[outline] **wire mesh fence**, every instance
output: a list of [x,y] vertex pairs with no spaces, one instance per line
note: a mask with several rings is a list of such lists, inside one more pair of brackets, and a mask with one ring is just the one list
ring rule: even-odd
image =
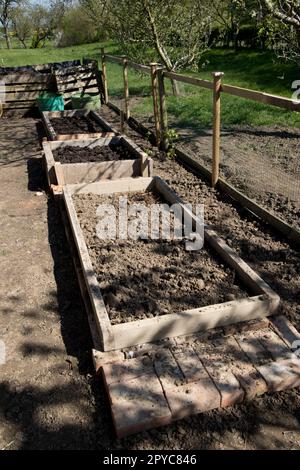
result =
[[269,127],[258,127],[236,126],[231,129],[223,130],[222,134],[220,176],[229,182],[243,193],[295,227],[300,227],[300,152],[299,148],[300,138],[300,129],[281,129]]
[[[252,100],[221,93],[222,112],[221,117],[221,148],[220,177],[231,184],[241,192],[268,210],[298,229],[300,228],[300,114]],[[212,90],[190,84],[178,82],[179,94],[175,97],[170,78],[165,78],[166,103],[167,107],[169,141],[211,172],[212,166],[213,115],[213,95]],[[152,131],[155,127],[150,74],[141,73],[128,68],[130,114]],[[107,67],[109,85],[110,101],[124,111],[124,85],[122,64],[110,63]],[[269,95],[268,100],[273,98]]]

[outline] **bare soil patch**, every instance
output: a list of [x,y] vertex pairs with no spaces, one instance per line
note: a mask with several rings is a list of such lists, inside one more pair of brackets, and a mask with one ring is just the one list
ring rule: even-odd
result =
[[[240,288],[234,272],[231,268],[224,266],[212,252],[205,249],[195,252],[186,252],[185,247],[185,240],[115,240],[101,240],[97,237],[96,228],[99,218],[96,214],[98,206],[102,204],[112,204],[118,210],[119,196],[109,196],[105,197],[92,194],[75,194],[73,198],[95,272],[102,291],[112,324],[143,319],[224,302],[248,296],[246,292]],[[148,207],[152,204],[160,204],[164,202],[161,198],[150,192],[127,194],[129,208],[132,204],[142,204]]]
[[[101,381],[94,376],[90,355],[89,328],[59,212],[51,198],[34,194],[44,188],[44,178],[34,121],[2,119],[0,126],[0,178],[1,270],[0,275],[1,303],[0,322],[1,338],[8,346],[9,359],[5,366],[1,366],[0,449],[106,449],[181,450],[200,449],[300,449],[300,428],[299,423],[300,389],[262,396],[248,403],[191,417],[166,427],[145,432],[120,440],[115,439],[105,390]],[[300,329],[300,252],[266,225],[232,202],[230,198],[217,191],[213,191],[206,183],[174,161],[162,159],[152,146],[125,125],[125,131],[140,146],[153,154],[155,161],[154,171],[165,179],[187,201],[194,200],[205,204],[205,218],[250,265],[281,295],[284,314]],[[118,125],[119,118],[104,106],[100,112],[107,120]],[[27,166],[27,159],[32,159],[34,164]]]
[[111,143],[107,146],[88,147],[77,147],[71,146],[61,147],[57,149],[53,150],[54,160],[63,163],[73,163],[96,162],[112,161],[123,160],[133,160],[137,158],[128,150],[121,144],[117,144]]
[[[300,132],[299,128],[291,128],[262,126],[233,125],[222,129],[221,138],[221,177],[233,185],[242,192],[296,228],[300,230]],[[175,129],[179,136],[179,140],[176,145],[210,170],[212,165],[212,129],[188,128],[179,120],[170,115],[168,117],[169,125]],[[101,112],[106,119],[119,129],[120,118],[108,108],[104,108]],[[135,117],[143,124],[154,132],[154,116],[148,117],[140,115]],[[141,98],[133,97],[131,101],[132,108],[141,102]],[[122,107],[122,102],[116,102],[117,106]],[[127,126],[126,131],[130,134],[131,130]]]
[[89,116],[75,116],[59,118],[51,118],[51,123],[57,135],[69,134],[90,133],[94,133],[105,132],[105,130],[93,117],[88,115]]

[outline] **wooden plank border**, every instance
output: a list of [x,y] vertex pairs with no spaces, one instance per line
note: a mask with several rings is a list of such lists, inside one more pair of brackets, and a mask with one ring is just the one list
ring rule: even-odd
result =
[[[100,116],[98,112],[91,110],[68,110],[70,111],[41,112],[41,118],[47,134],[48,139],[52,141],[79,140],[90,138],[112,137],[120,133],[110,125],[104,118]],[[104,132],[94,133],[70,134],[57,134],[51,122],[51,118],[66,118],[76,116],[86,116],[90,114],[98,124],[104,128]]]
[[[221,239],[210,229],[206,227],[205,236],[206,241],[214,250],[218,252],[222,259],[234,269],[245,284],[254,293],[254,297],[166,315],[159,317],[112,326],[102,298],[100,288],[95,275],[84,238],[72,199],[72,195],[81,193],[106,194],[151,190],[155,189],[162,194],[169,203],[184,204],[171,188],[159,177],[152,178],[125,178],[118,180],[87,184],[71,185],[65,186],[63,193],[66,208],[72,228],[89,293],[92,303],[104,352],[150,342],[165,338],[195,333],[199,331],[264,317],[277,313],[280,305],[280,298],[262,278],[254,271]],[[193,216],[195,222],[197,217]],[[101,330],[103,322],[103,332]]]
[[163,73],[164,77],[181,82],[187,84],[193,85],[208,89],[213,90],[213,82],[206,80],[201,79],[178,74],[179,73],[170,72],[163,70]]
[[[46,174],[49,187],[53,185],[63,186],[66,184],[74,184],[86,182],[88,183],[108,179],[118,179],[124,177],[138,177],[136,176],[151,177],[153,174],[153,160],[144,152],[130,139],[125,136],[114,136],[104,138],[79,140],[59,141],[49,141],[43,142],[43,148]],[[102,162],[62,163],[56,162],[53,153],[56,149],[68,146],[75,147],[83,147],[90,148],[107,146],[111,143],[119,143],[131,152],[133,159]]]

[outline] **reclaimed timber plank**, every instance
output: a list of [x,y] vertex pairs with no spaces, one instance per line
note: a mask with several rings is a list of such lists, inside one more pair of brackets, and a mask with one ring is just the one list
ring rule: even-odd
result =
[[169,79],[178,81],[184,83],[193,85],[201,87],[208,89],[213,89],[213,83],[210,81],[192,77],[181,75],[177,73],[165,71],[163,71],[164,76]]
[[74,238],[66,210],[61,197],[59,197],[58,201],[67,239],[68,241],[79,285],[82,297],[86,311],[90,329],[93,345],[96,350],[102,349],[102,342],[98,332],[92,305],[88,293],[86,283],[84,279],[82,269],[79,258],[78,251],[76,250]]
[[108,349],[115,349],[114,344],[114,339],[109,317],[103,300],[101,291],[92,266],[88,251],[75,210],[71,197],[71,195],[68,190],[68,186],[65,186],[63,194],[66,209],[70,222],[82,268],[93,309],[98,332],[104,351]]
[[210,343],[205,343],[195,342],[193,348],[197,354],[200,360],[219,392],[221,397],[221,406],[222,408],[235,405],[236,403],[240,403],[244,399],[245,393],[239,382],[233,373],[227,360],[223,352]]
[[112,326],[112,330],[116,340],[115,341],[116,348],[123,348],[144,343],[156,341],[168,336],[173,337],[181,335],[190,334],[217,327],[240,322],[270,315],[271,300],[262,296],[253,297],[204,307],[176,313],[168,314],[161,316]]
[[102,195],[114,193],[119,193],[135,191],[144,191],[150,188],[153,183],[154,178],[122,178],[122,179],[111,181],[105,181],[101,182],[101,185],[98,183],[81,184],[73,185],[68,185],[68,190],[70,194],[87,194],[91,192],[94,194]]
[[221,90],[223,92],[239,97],[270,105],[283,108],[292,111],[300,112],[300,104],[291,99],[253,90],[238,87],[229,85],[222,85]]
[[140,176],[140,162],[136,158],[135,160],[131,160],[104,162],[97,163],[95,162],[68,164],[62,164],[62,171],[66,185],[67,184],[89,183],[104,180],[119,179],[125,177],[131,177]]

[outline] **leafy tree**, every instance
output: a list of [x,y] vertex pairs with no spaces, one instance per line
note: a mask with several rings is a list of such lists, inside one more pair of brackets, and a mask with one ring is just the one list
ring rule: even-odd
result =
[[33,31],[31,46],[33,48],[39,48],[44,46],[46,41],[53,38],[56,32],[61,25],[65,13],[69,4],[70,4],[70,0],[58,0],[50,2],[49,6],[45,6],[41,4],[37,4],[30,7],[29,11],[31,19]]
[[9,31],[10,22],[11,22],[14,10],[17,6],[21,3],[20,0],[0,0],[0,24],[2,25],[5,38],[7,47],[9,49],[11,48],[11,44],[10,40]]
[[[158,59],[169,71],[173,71],[198,65],[199,60],[208,47],[211,19],[209,3],[204,0],[116,0],[111,2],[110,7],[115,21],[110,24],[112,33],[121,45],[127,56],[139,62],[152,61]],[[177,91],[174,84],[173,89],[176,94]]]
[[300,53],[300,4],[299,0],[261,0],[263,5],[267,11],[269,20],[267,26],[271,40],[276,51],[280,56],[290,60],[299,61]]
[[110,9],[110,0],[79,0],[79,4],[83,11],[90,19],[93,23],[94,27],[98,30],[99,36],[103,39],[107,38],[107,24],[109,20],[111,14]]
[[30,13],[27,8],[21,7],[17,7],[14,11],[12,17],[12,22],[13,30],[16,36],[22,44],[24,48],[27,48],[27,41],[31,38],[32,34],[32,21]]
[[74,45],[94,42],[99,39],[99,34],[94,22],[84,9],[79,5],[75,5],[74,7],[67,10],[62,20],[60,28],[61,36],[59,43],[59,46],[69,46]]

